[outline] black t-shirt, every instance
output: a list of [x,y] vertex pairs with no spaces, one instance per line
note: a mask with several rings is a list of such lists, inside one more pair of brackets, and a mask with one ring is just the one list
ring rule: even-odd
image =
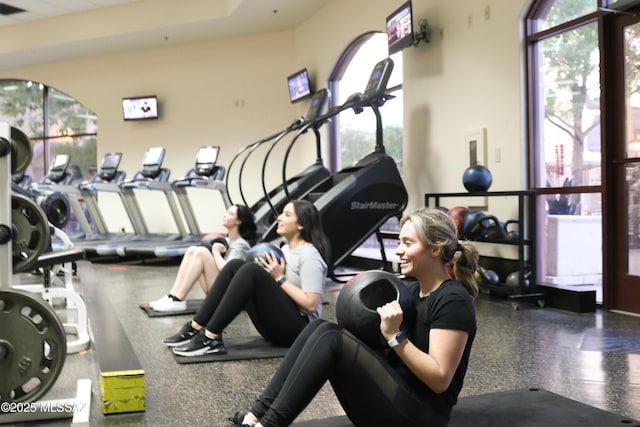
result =
[[[456,404],[458,395],[462,387],[468,364],[471,349],[476,333],[476,321],[473,300],[463,284],[451,279],[442,283],[434,292],[423,298],[419,298],[419,284],[415,282],[408,285],[415,299],[416,314],[415,321],[406,328],[410,340],[415,346],[427,353],[429,352],[429,330],[434,329],[447,329],[462,330],[468,333],[469,335],[461,360],[448,389],[443,394],[436,394],[421,381],[403,364],[397,367],[400,374],[412,385],[417,393],[433,403],[434,408],[447,417],[450,415],[452,407]],[[400,359],[396,357],[396,363]]]

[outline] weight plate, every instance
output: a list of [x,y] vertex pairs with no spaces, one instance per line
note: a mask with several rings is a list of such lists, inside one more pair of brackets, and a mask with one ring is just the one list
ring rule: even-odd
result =
[[11,174],[23,173],[32,161],[33,153],[33,149],[30,141],[26,135],[22,131],[12,126],[10,131],[11,145]]
[[13,268],[14,272],[20,272],[29,271],[39,257],[46,249],[49,245],[50,235],[50,229],[48,221],[45,214],[35,201],[25,196],[17,194],[12,194],[12,228],[13,232],[12,249],[12,254]]
[[48,303],[35,294],[19,290],[0,290],[0,324],[2,328],[0,334],[0,346],[3,350],[4,357],[0,359],[0,402],[32,402],[38,400],[52,387],[61,371],[66,357],[66,336],[63,324]]
[[70,214],[70,204],[66,197],[62,192],[57,191],[50,194],[48,194],[40,204],[49,222],[54,226],[61,229],[65,227],[69,220]]

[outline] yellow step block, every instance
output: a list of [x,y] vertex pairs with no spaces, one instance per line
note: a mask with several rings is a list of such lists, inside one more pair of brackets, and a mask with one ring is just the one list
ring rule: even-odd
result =
[[102,405],[102,414],[137,412],[145,411],[145,401],[144,370],[127,371],[102,372],[100,382]]

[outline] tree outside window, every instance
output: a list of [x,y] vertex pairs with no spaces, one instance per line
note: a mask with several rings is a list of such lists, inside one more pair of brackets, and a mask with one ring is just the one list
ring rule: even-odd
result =
[[[597,240],[602,236],[602,196],[600,119],[601,113],[600,59],[598,9],[601,5],[598,0],[538,0],[533,5],[527,18],[527,38],[530,99],[529,112],[532,178],[531,187],[538,189],[538,259],[540,263],[537,276],[545,285],[574,285],[602,283],[602,252]],[[581,253],[581,263],[572,261],[575,253]]]
[[[21,130],[29,137],[33,146],[33,159],[27,173],[31,175],[34,182],[41,180],[46,174],[48,163],[56,154],[69,154],[76,180],[88,179],[96,167],[97,139],[97,117],[91,110],[73,98],[55,89],[36,82],[19,80],[0,80],[0,119]],[[46,116],[48,120],[45,125],[44,121]]]
[[[0,120],[23,131],[32,142],[33,158],[21,181],[27,187],[32,183],[39,183],[46,175],[50,163],[57,154],[67,154],[71,159],[68,172],[72,174],[74,184],[88,179],[96,173],[97,141],[97,117],[91,110],[69,95],[41,83],[21,80],[0,80]],[[81,231],[75,217],[71,211],[69,221],[63,229],[68,232],[77,232]]]

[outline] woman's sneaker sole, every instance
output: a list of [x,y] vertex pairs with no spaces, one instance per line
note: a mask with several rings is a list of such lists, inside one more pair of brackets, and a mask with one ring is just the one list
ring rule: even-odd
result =
[[163,344],[164,344],[170,347],[174,347],[182,345],[189,343],[194,336],[198,335],[201,331],[195,329],[190,326],[190,322],[187,322],[183,327],[180,332],[174,335],[163,340]]
[[190,342],[191,338],[178,342],[167,342],[163,341],[164,344],[169,347],[177,347],[183,345],[184,345]]

